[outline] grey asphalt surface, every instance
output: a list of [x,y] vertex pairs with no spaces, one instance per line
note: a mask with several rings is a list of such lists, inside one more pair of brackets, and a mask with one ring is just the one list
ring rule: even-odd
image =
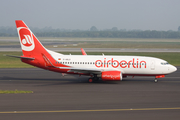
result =
[[[66,75],[63,77],[60,73],[56,73],[36,68],[20,69],[0,69],[0,89],[3,90],[30,90],[35,93],[29,94],[0,94],[0,119],[5,120],[13,120],[11,119],[20,120],[61,120],[82,120],[90,120],[95,119],[102,120],[100,119],[107,120],[112,119],[139,120],[143,119],[148,120],[156,119],[157,120],[169,120],[171,119],[176,120],[180,120],[180,109],[171,109],[169,108],[180,107],[180,67],[178,67],[178,71],[169,75],[164,78],[159,79],[158,83],[154,83],[154,77],[141,77],[127,78],[122,81],[114,82],[104,82],[100,81],[96,83],[88,83],[87,81],[88,77],[84,76],[80,77],[76,75]],[[167,109],[155,110],[146,110],[149,108],[165,108]],[[135,109],[126,111],[124,110],[114,111],[110,109]],[[32,113],[19,113],[17,111],[35,111]],[[56,112],[59,111],[63,111],[65,110],[76,110],[69,112]],[[8,113],[8,112],[16,111],[17,113]],[[84,111],[86,110],[95,110],[93,111]],[[76,111],[78,110],[85,110],[83,111]],[[45,111],[39,113],[38,111]],[[108,111],[101,111],[106,110]]]

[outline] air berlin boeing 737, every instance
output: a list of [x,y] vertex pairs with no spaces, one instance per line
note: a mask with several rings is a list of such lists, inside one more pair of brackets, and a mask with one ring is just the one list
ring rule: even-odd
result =
[[86,55],[86,53],[82,48],[83,55],[65,55],[58,53],[52,51],[45,48],[22,20],[16,20],[17,31],[19,35],[19,38],[23,54],[22,56],[11,56],[21,58],[21,61],[28,64],[44,69],[56,72],[62,73],[73,74],[86,75],[90,76],[89,81],[90,82],[96,81],[100,79],[104,81],[118,81],[122,80],[122,78],[129,76],[155,76],[155,82],[157,82],[157,78],[161,78],[170,73],[174,72],[178,69],[172,65],[168,64],[168,62],[164,60],[152,57],[132,56],[111,56],[101,55],[103,56],[97,55]]

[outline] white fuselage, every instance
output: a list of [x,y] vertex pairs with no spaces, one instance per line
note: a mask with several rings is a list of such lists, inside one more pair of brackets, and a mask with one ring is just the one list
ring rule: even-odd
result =
[[65,55],[59,54],[49,51],[50,52],[52,57],[58,62],[54,63],[55,65],[62,64],[66,65],[67,66],[75,68],[94,69],[99,69],[102,71],[109,71],[116,70],[121,71],[123,75],[154,75],[165,75],[173,72],[177,70],[176,67],[173,66],[169,64],[165,61],[164,60],[152,57],[132,56],[118,56],[92,55],[85,55],[87,56],[79,55]]

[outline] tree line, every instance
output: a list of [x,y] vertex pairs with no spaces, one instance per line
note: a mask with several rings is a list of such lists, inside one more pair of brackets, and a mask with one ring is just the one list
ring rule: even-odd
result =
[[[125,30],[118,30],[117,28],[113,27],[112,29],[102,30],[98,30],[93,27],[93,29],[87,30],[76,30],[58,29],[52,29],[51,27],[47,27],[42,29],[36,28],[31,28],[31,29],[36,36],[39,37],[82,37],[99,38],[180,38],[180,31],[165,31],[147,30],[144,31],[140,30],[130,30],[128,31],[124,29]],[[0,27],[0,37],[17,37],[17,32],[16,28],[8,27]]]

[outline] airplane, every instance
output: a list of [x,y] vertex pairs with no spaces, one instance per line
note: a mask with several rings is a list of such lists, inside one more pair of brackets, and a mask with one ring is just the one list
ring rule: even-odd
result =
[[152,57],[136,56],[119,56],[109,55],[107,56],[103,54],[104,55],[87,55],[85,51],[81,49],[83,55],[65,55],[46,49],[36,37],[28,27],[22,20],[17,20],[15,21],[23,55],[21,56],[9,56],[20,58],[22,62],[47,70],[58,72],[64,74],[74,74],[90,76],[91,77],[87,80],[91,83],[99,80],[106,81],[120,81],[128,76],[154,76],[155,78],[154,82],[158,82],[158,78],[166,77],[164,76],[166,75],[176,71],[177,69],[176,67],[170,64],[166,61],[161,59]]

